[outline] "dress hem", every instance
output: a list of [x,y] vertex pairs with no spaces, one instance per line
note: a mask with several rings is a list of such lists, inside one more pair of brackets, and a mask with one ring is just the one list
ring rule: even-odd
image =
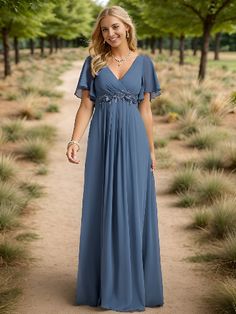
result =
[[122,309],[107,305],[103,303],[98,305],[91,304],[79,303],[81,304],[76,304],[76,306],[83,305],[91,306],[92,307],[101,308],[109,310],[112,310],[120,312],[133,312],[137,311],[141,312],[145,311],[146,308],[150,308],[161,307],[165,304],[164,303],[156,305],[145,305],[145,307],[132,309],[125,309],[127,310]]

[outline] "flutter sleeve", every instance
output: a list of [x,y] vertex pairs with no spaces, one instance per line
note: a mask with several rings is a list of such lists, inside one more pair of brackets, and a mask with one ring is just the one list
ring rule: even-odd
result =
[[90,55],[88,56],[87,56],[83,64],[82,68],[77,85],[76,89],[74,93],[78,98],[82,98],[82,90],[85,89],[89,90],[90,92],[90,99],[93,101],[95,101],[96,97],[94,83],[94,77],[92,76],[90,68],[91,60],[92,59]]
[[156,71],[153,62],[149,56],[145,55],[144,55],[142,84],[142,87],[139,95],[139,99],[140,101],[144,99],[144,93],[149,91],[150,95],[150,100],[154,99],[155,98],[160,95],[161,95],[161,90],[160,85]]

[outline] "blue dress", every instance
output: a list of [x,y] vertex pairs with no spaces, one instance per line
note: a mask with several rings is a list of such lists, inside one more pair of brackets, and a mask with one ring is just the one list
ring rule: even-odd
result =
[[138,109],[139,102],[144,98],[144,92],[150,92],[150,100],[161,94],[159,83],[152,60],[146,55],[138,55],[126,73],[120,80],[116,77],[109,67],[105,66],[100,70],[95,78],[91,75],[90,68],[91,56],[86,57],[81,72],[77,86],[74,94],[81,99],[83,89],[89,89],[90,99],[95,103],[94,112],[90,123],[85,164],[79,256],[76,296],[76,305],[83,305],[98,306],[116,311],[144,311],[145,307],[156,307],[164,304],[160,254],[156,194],[154,175],[151,169],[151,159],[148,139],[143,119]]

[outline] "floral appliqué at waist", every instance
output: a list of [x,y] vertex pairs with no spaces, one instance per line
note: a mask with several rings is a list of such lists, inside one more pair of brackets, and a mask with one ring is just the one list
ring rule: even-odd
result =
[[130,103],[137,104],[138,102],[138,96],[130,93],[126,91],[121,91],[123,92],[117,92],[113,94],[107,94],[107,93],[97,97],[96,100],[97,103],[110,103],[110,105],[112,101],[116,102],[122,99],[126,100]]

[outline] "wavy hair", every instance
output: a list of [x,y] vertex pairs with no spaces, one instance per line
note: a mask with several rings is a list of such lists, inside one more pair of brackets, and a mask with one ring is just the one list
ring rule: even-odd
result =
[[136,51],[137,47],[137,42],[136,31],[133,20],[129,15],[126,10],[119,6],[114,5],[114,6],[104,8],[99,14],[95,23],[91,36],[91,40],[88,48],[90,54],[92,58],[91,65],[91,71],[93,78],[102,67],[106,66],[108,56],[111,56],[111,47],[106,41],[104,44],[104,39],[101,30],[100,24],[102,19],[106,16],[113,16],[121,20],[125,24],[129,27],[129,37],[125,39],[127,39],[128,46],[131,51]]

